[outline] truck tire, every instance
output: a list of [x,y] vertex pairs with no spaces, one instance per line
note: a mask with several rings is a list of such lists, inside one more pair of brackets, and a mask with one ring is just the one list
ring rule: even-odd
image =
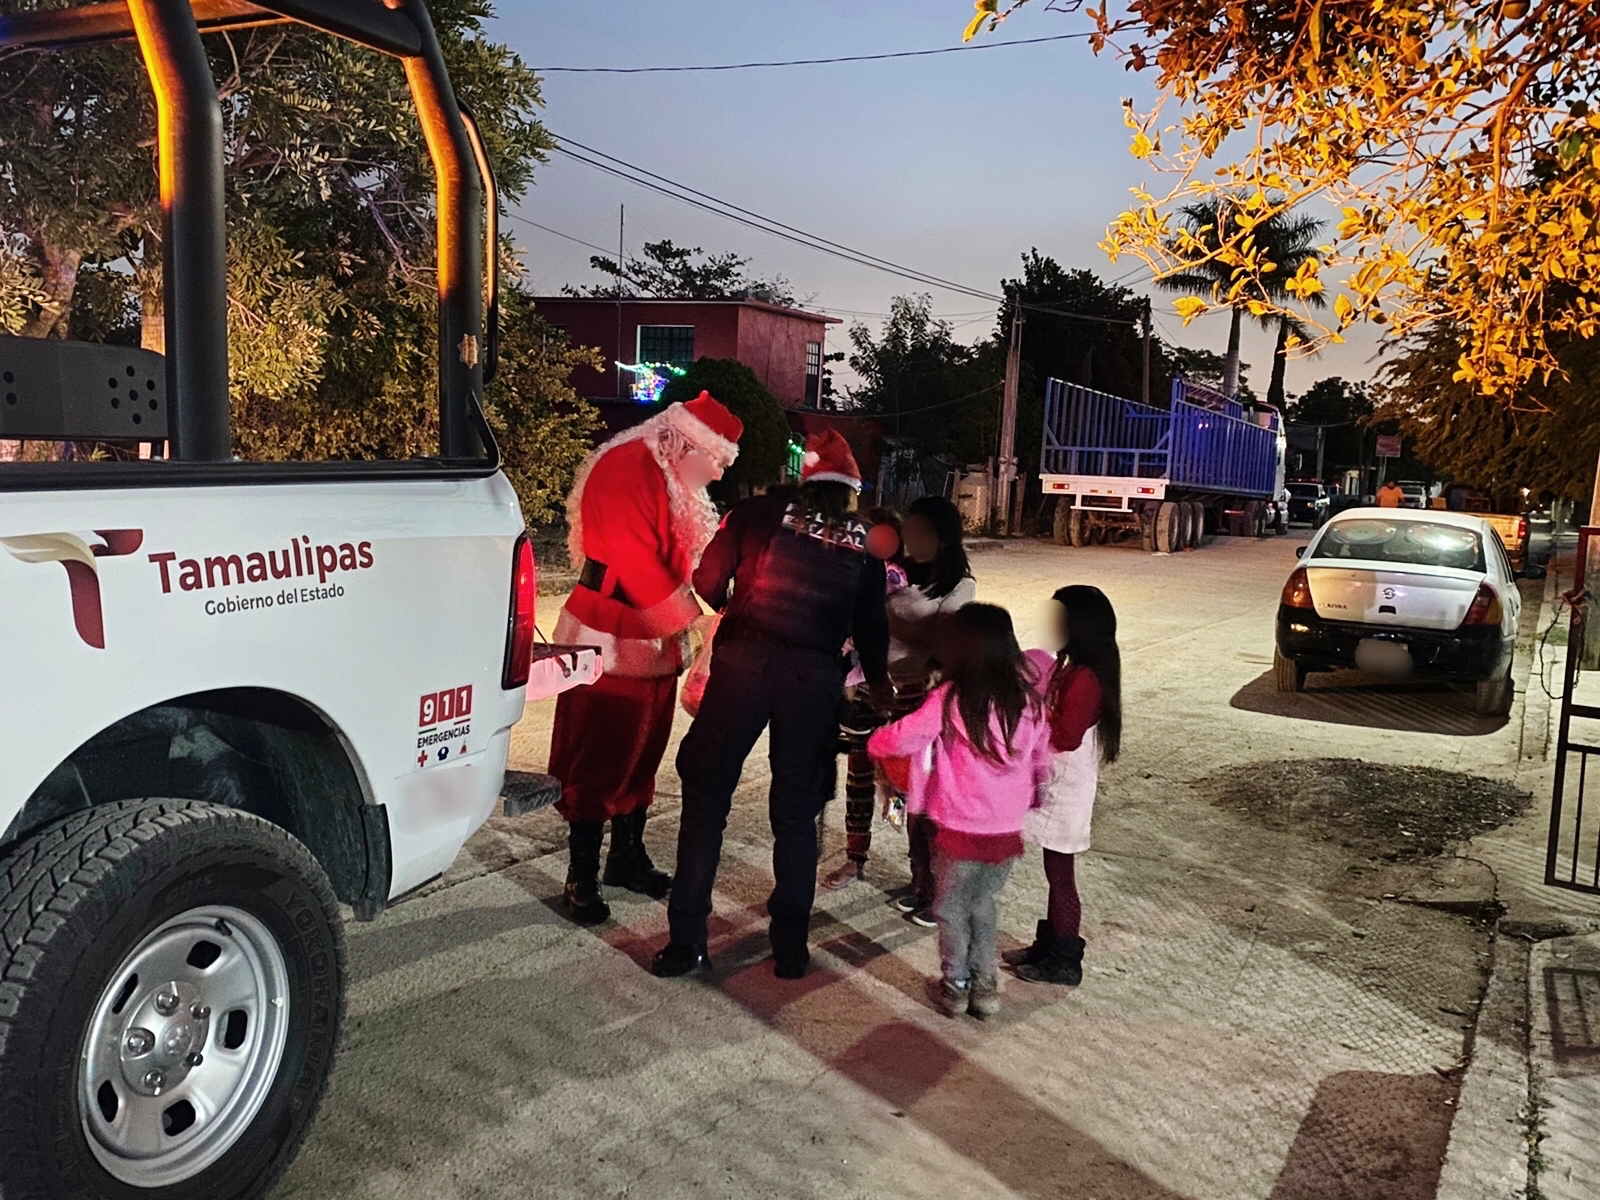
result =
[[1162,501],[1158,508],[1155,521],[1155,552],[1174,553],[1181,547],[1182,515],[1178,504],[1171,501]]
[[1185,530],[1185,543],[1187,549],[1199,549],[1203,543],[1204,529],[1203,508],[1198,501],[1188,501],[1183,504],[1186,511]]
[[1141,548],[1146,552],[1153,552],[1157,549],[1155,513],[1148,507],[1144,507],[1137,515],[1138,525]]
[[1257,539],[1263,538],[1266,534],[1268,522],[1267,507],[1264,502],[1253,500],[1247,503],[1251,536]]
[[1283,693],[1298,693],[1303,691],[1307,672],[1305,667],[1296,660],[1285,656],[1275,647],[1273,659],[1273,671],[1276,690]]
[[1080,548],[1090,543],[1091,537],[1091,531],[1088,521],[1088,515],[1083,509],[1073,508],[1068,520],[1068,536],[1070,544],[1076,548]]
[[1475,709],[1478,714],[1488,716],[1507,716],[1511,710],[1514,699],[1514,686],[1508,664],[1506,672],[1497,678],[1477,682],[1475,689]]
[[1062,498],[1056,498],[1053,518],[1053,541],[1058,545],[1065,546],[1070,544],[1069,525],[1072,508]]
[[337,904],[323,871],[305,847],[283,830],[248,813],[193,800],[129,800],[76,813],[26,841],[0,864],[0,1197],[11,1200],[256,1200],[269,1192],[300,1148],[328,1082],[344,1010],[344,939]]

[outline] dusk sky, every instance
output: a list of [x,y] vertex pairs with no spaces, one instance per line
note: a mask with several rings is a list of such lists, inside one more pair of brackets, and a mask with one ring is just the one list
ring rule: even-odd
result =
[[[993,293],[1032,245],[1061,262],[1143,290],[1148,271],[1134,259],[1111,265],[1096,244],[1136,184],[1161,182],[1128,154],[1119,98],[1132,95],[1145,108],[1154,95],[1152,78],[1132,75],[1079,40],[890,61],[708,73],[625,75],[549,73],[543,118],[554,133],[835,242]],[[499,20],[489,28],[537,68],[706,64],[880,53],[956,45],[971,7],[960,0],[687,0],[557,5],[498,0]],[[517,211],[546,226],[616,252],[619,203],[627,206],[627,250],[657,239],[749,256],[756,275],[783,275],[812,307],[876,326],[893,295],[923,290],[921,286],[778,240],[554,155]],[[604,279],[588,265],[591,249],[514,222],[536,293]],[[1290,394],[1327,375],[1370,377],[1373,339],[1365,334],[1312,360],[1290,360]],[[1224,350],[1228,323],[1218,314],[1181,329],[1167,293],[1156,293],[1157,328],[1167,340]],[[985,39],[1008,40],[1084,31],[1085,17],[1047,12],[1039,0]],[[935,308],[969,341],[993,329],[993,307],[967,296],[932,289]],[[1266,392],[1272,336],[1247,324],[1243,356],[1258,395]],[[842,328],[830,336],[830,349],[845,348]]]

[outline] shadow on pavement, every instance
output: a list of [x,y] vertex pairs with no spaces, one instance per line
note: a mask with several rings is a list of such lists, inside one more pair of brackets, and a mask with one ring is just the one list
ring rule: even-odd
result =
[[1403,1075],[1349,1070],[1322,1079],[1268,1200],[1432,1200],[1436,1196],[1453,1116],[1458,1084],[1438,1075]]
[[1375,677],[1351,671],[1309,675],[1305,691],[1297,694],[1277,692],[1270,670],[1241,688],[1230,700],[1230,706],[1239,710],[1323,723],[1462,737],[1486,736],[1500,729],[1508,722],[1505,717],[1481,716],[1474,711],[1474,698],[1470,693],[1431,683],[1374,681]]

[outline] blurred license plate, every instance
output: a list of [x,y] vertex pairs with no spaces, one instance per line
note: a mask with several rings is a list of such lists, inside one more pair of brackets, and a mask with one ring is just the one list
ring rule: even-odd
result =
[[1412,670],[1412,657],[1408,646],[1403,643],[1385,639],[1368,638],[1360,641],[1356,649],[1355,659],[1357,667],[1364,671],[1389,677],[1400,677],[1409,675]]

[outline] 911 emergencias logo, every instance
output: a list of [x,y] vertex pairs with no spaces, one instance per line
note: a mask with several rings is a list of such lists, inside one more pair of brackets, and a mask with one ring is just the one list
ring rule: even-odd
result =
[[63,532],[0,538],[0,542],[14,558],[26,563],[60,562],[67,574],[75,629],[84,643],[95,649],[105,649],[104,627],[97,559],[132,555],[143,543],[143,531],[138,529],[92,530],[92,536]]
[[473,686],[469,684],[422,695],[419,702],[418,768],[427,766],[431,757],[442,763],[453,756],[459,758],[467,753],[466,737],[470,734],[473,697]]

